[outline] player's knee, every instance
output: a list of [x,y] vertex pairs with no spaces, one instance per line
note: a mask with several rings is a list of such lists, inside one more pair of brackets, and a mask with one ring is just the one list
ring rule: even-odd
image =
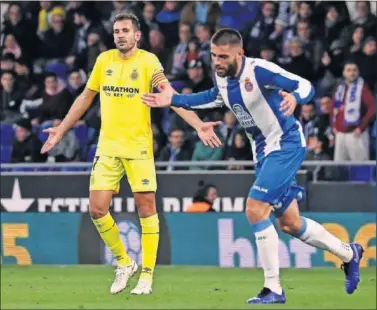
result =
[[89,208],[89,212],[91,217],[95,219],[98,219],[104,217],[108,212],[108,206],[103,206],[102,204],[95,200],[91,199],[90,201]]
[[144,217],[149,217],[155,214],[156,214],[155,198],[155,194],[152,192],[147,192],[145,193],[134,193],[135,202],[137,206],[138,210],[139,216]]
[[248,219],[251,223],[255,223],[265,219],[269,217],[270,213],[269,208],[269,204],[261,201],[256,200],[252,198],[248,198],[246,208],[246,214]]

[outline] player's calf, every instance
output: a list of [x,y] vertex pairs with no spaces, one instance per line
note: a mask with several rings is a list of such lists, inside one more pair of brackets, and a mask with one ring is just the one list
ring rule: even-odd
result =
[[247,201],[246,213],[248,218],[252,225],[252,229],[254,233],[259,255],[264,272],[264,279],[265,277],[263,293],[267,290],[275,293],[279,295],[282,294],[282,289],[280,285],[279,270],[279,264],[278,249],[279,241],[277,233],[274,226],[269,218],[271,210],[270,204],[250,198]]

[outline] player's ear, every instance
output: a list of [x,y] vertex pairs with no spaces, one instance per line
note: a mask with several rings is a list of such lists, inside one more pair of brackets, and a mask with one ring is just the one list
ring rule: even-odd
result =
[[141,35],[142,35],[141,31],[136,31],[135,33],[135,37],[136,41],[140,41],[141,39]]

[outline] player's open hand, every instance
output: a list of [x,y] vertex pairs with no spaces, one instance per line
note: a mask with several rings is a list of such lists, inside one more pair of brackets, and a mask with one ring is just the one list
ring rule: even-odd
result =
[[221,124],[221,120],[216,122],[204,122],[197,130],[198,135],[204,145],[209,146],[213,148],[218,147],[220,147],[222,144],[221,140],[219,139],[214,131],[214,127],[215,127]]
[[285,116],[289,116],[293,114],[297,105],[297,101],[295,96],[294,95],[283,91],[279,91],[279,95],[283,98],[283,100],[280,105],[280,111],[283,111]]
[[142,97],[142,102],[150,107],[155,108],[159,108],[166,107],[171,105],[172,94],[171,92],[163,91],[165,92],[158,93],[154,93],[144,94]]
[[49,128],[42,131],[47,134],[48,132],[49,136],[47,140],[43,146],[41,150],[41,154],[47,153],[53,149],[60,141],[62,138],[64,134],[63,133],[59,128],[60,127],[51,127],[53,128]]

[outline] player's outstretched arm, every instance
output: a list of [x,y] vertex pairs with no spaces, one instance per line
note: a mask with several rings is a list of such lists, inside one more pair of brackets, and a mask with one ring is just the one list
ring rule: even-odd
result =
[[[219,147],[222,145],[221,141],[217,136],[213,128],[221,124],[221,122],[203,122],[198,116],[195,112],[187,110],[183,108],[179,107],[171,106],[172,109],[184,120],[192,127],[197,131],[199,137],[204,144],[204,145],[209,146],[213,148],[215,147]],[[178,94],[168,82],[161,84],[159,84],[157,88],[161,92],[162,96],[167,96],[167,101],[171,102],[170,97],[175,94]]]
[[50,134],[46,142],[41,149],[41,153],[47,153],[56,145],[57,145],[67,131],[74,126],[77,122],[92,104],[93,100],[97,93],[89,88],[85,88],[83,92],[78,96],[64,119],[59,126],[51,128],[44,130],[44,132]]

